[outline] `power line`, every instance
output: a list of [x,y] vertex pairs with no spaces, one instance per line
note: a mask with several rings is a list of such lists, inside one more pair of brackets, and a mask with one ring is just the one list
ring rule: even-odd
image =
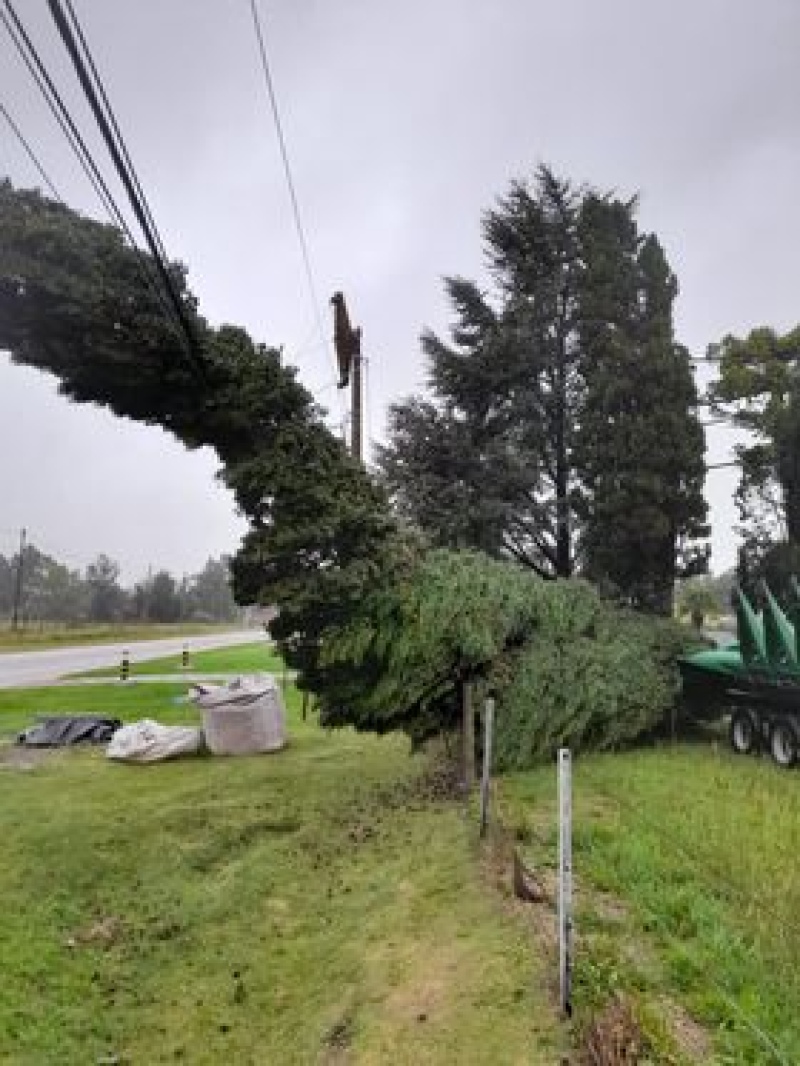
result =
[[19,18],[10,0],[4,0],[6,11],[0,9],[0,18],[15,48],[41,93],[47,105],[74,153],[105,210],[114,221],[124,229],[131,240],[131,236],[127,231],[124,221],[119,213],[110,191],[96,167],[93,159],[63,100],[48,73],[33,43]]
[[145,210],[148,221],[154,233],[159,251],[163,259],[167,259],[165,249],[139,180],[110,102],[90,51],[85,36],[78,20],[71,0],[66,0],[66,4],[80,43],[88,62],[91,73],[98,88],[102,102],[106,110],[112,128],[122,152],[123,158],[134,183],[135,188]]
[[173,326],[177,326],[162,293],[155,284],[146,262],[124,217],[121,213],[107,184],[60,94],[14,8],[11,0],[4,0],[6,11],[0,10],[0,18],[24,64],[27,68],[111,221],[123,231],[136,255],[139,272],[145,284]]
[[0,112],[17,138],[45,184],[52,194],[55,200],[64,205],[64,201],[46,171],[19,127],[4,105],[0,102]]
[[125,166],[130,157],[121,135],[118,143],[113,131],[119,129],[115,120],[104,113],[99,97],[107,101],[107,96],[98,75],[73,9],[70,4],[70,12],[81,42],[86,58],[96,79],[95,88],[75,36],[59,0],[48,0],[48,6],[108,149],[148,246],[157,272],[162,282],[186,340],[189,354],[200,374],[204,374],[204,366],[192,325],[169,272],[160,248],[160,238],[151,222],[152,217],[149,208],[137,192],[141,187],[133,169]]
[[250,0],[250,7],[269,101],[275,126],[298,239],[301,251],[307,283],[321,343],[328,352],[336,370],[336,361],[324,330],[319,299],[315,282],[309,247],[302,220],[296,188],[293,176],[268,57],[262,25],[258,10],[257,0]]

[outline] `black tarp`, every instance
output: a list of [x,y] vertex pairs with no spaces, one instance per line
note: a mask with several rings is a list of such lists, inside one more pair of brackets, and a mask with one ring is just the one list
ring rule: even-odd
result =
[[108,743],[122,724],[120,720],[96,715],[62,715],[58,716],[39,716],[36,725],[30,727],[18,735],[17,744],[32,747],[64,747],[83,743],[98,744]]

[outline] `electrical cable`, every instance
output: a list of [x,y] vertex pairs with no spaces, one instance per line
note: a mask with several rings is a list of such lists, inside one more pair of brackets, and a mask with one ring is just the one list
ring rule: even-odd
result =
[[0,10],[0,17],[20,57],[27,68],[111,221],[122,230],[136,254],[138,267],[143,280],[175,329],[180,325],[174,320],[170,309],[147,267],[147,263],[124,217],[121,213],[105,180],[63,100],[13,6],[11,0],[4,0],[6,11]]
[[0,112],[15,135],[55,200],[64,206],[64,201],[60,194],[16,122],[4,105],[0,102]]
[[[297,234],[304,266],[307,284],[321,344],[329,353],[336,373],[337,363],[324,329],[309,247],[302,220],[297,192],[294,180],[267,51],[264,34],[256,0],[250,0],[250,7],[266,88],[277,136]],[[344,405],[340,397],[340,408]]]
[[125,228],[124,220],[119,213],[110,191],[96,167],[90,153],[65,104],[46,69],[10,0],[4,0],[6,11],[0,9],[0,18],[20,57],[31,75],[84,171],[106,212],[121,228]]
[[168,258],[162,240],[129,153],[119,126],[116,117],[91,53],[71,0],[66,0],[66,5],[79,41],[89,66],[90,71],[98,88],[101,100],[108,116],[111,126],[121,150],[124,161],[132,178],[135,188],[144,208],[149,223],[155,236],[160,255],[166,260]]
[[104,112],[95,86],[92,81],[83,58],[80,53],[76,39],[59,0],[48,0],[49,8],[99,128],[127,194],[131,206],[143,233],[157,272],[166,291],[187,343],[188,353],[200,375],[204,377],[205,369],[193,327],[171,277],[166,263],[159,251],[159,243],[149,222],[147,213],[137,193],[135,183],[125,164],[122,150],[115,139],[113,130],[108,118]]

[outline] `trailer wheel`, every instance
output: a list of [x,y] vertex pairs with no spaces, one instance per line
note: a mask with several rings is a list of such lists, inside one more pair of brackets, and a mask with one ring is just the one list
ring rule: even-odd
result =
[[775,763],[783,768],[790,768],[797,762],[798,754],[798,739],[796,731],[792,723],[787,720],[779,720],[774,722],[770,735],[770,752]]
[[749,711],[738,710],[733,713],[730,722],[729,732],[731,748],[738,754],[750,754],[756,751],[758,747],[758,729],[754,717]]

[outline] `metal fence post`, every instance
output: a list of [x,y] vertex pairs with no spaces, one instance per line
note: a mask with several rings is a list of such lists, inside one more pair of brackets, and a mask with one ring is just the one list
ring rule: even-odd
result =
[[480,795],[480,836],[484,838],[488,826],[490,791],[490,783],[495,703],[493,698],[487,698],[485,702],[484,721],[484,731],[483,762]]
[[559,870],[558,891],[559,984],[561,1011],[566,1018],[572,1015],[572,935],[573,931],[572,914],[572,806],[571,757],[569,749],[563,748],[558,751],[558,810],[559,816],[558,861]]

